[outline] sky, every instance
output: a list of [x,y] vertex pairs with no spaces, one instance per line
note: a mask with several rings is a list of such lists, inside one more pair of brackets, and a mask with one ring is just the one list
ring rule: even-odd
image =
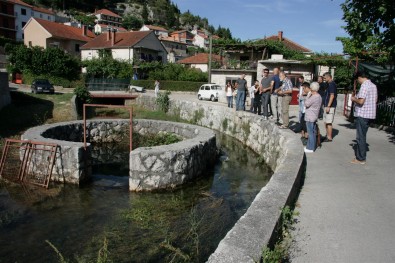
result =
[[341,42],[335,39],[339,36],[349,36],[342,27],[345,24],[342,18],[343,13],[340,6],[345,0],[274,0],[270,1],[264,0],[172,0],[173,3],[177,5],[181,12],[189,10],[192,14],[207,18],[210,24],[216,28],[220,25],[229,28],[234,38],[239,38],[243,40],[264,38],[273,35],[277,35],[279,31],[283,31],[283,36],[315,52],[319,52],[336,53],[341,54],[343,51]]

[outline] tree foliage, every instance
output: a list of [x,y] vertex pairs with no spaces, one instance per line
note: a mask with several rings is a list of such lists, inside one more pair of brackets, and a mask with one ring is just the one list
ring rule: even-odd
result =
[[83,65],[86,69],[87,74],[89,77],[104,78],[131,78],[133,73],[133,67],[129,62],[125,61],[121,61],[114,59],[110,56],[104,56],[101,58],[96,58],[89,60],[83,61]]
[[128,30],[133,29],[138,29],[142,27],[143,23],[144,22],[135,16],[131,15],[126,15],[125,17],[124,15],[122,22],[122,26]]
[[343,44],[344,52],[345,52],[351,55],[357,55],[361,57],[371,57],[382,62],[395,61],[395,1],[391,0],[347,0],[341,5],[343,12],[343,19],[346,23],[345,29],[352,38],[338,38]]
[[79,77],[80,69],[80,61],[75,57],[66,53],[60,49],[56,48],[50,48],[44,49],[40,47],[35,47],[29,48],[23,45],[11,45],[7,44],[6,49],[8,56],[8,71],[12,73],[20,73],[29,72],[35,75],[47,75],[64,78],[71,80],[75,80]]
[[170,63],[166,64],[163,64],[159,62],[150,62],[148,63],[142,63],[140,66],[140,70],[145,73],[148,77],[148,79],[153,80],[166,80],[181,81],[185,81],[206,82],[208,79],[208,75],[200,70],[199,69],[189,68],[184,67],[183,65]]

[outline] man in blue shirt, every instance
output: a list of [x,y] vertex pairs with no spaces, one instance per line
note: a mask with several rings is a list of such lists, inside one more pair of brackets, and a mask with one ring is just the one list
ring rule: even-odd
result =
[[277,67],[273,69],[273,84],[272,93],[270,97],[270,101],[271,107],[272,118],[274,118],[276,122],[282,122],[281,113],[281,109],[282,97],[278,96],[277,92],[281,85],[281,81],[279,77],[279,67],[278,69]]
[[327,142],[331,142],[333,138],[332,135],[332,126],[334,119],[335,111],[337,104],[337,87],[335,82],[333,81],[332,76],[328,71],[324,75],[325,80],[328,84],[325,94],[324,103],[324,121],[326,128],[326,138],[322,141]]

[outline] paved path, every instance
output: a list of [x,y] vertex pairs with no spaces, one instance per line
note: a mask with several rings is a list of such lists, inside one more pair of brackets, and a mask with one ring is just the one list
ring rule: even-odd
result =
[[[355,128],[341,116],[336,116],[334,127],[338,133],[332,142],[326,143],[313,154],[307,154],[307,169],[305,182],[297,203],[297,210],[301,214],[296,218],[300,221],[295,225],[296,229],[293,233],[295,240],[292,250],[291,262],[348,262],[395,262],[395,136],[373,128],[369,129],[367,139],[369,146],[366,165],[356,165],[348,163],[354,157],[352,145],[355,138]],[[323,124],[320,126],[321,132],[325,135]]]

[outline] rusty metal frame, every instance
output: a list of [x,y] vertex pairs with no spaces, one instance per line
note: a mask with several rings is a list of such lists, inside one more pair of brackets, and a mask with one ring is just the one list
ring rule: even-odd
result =
[[[0,160],[0,176],[2,176],[8,154],[11,147],[20,148],[18,149],[23,150],[23,157],[21,154],[19,157],[21,164],[16,178],[6,178],[6,179],[19,182],[25,182],[43,187],[48,188],[49,184],[52,174],[56,159],[57,150],[59,145],[51,143],[25,140],[6,139],[4,148],[2,156]],[[32,161],[33,156],[34,158],[34,153],[39,151],[50,152],[50,155],[48,159],[48,165],[42,174],[44,179],[39,182],[34,181],[30,180],[30,175],[29,169],[31,169]],[[21,144],[15,147],[13,144]]]
[[133,112],[133,108],[128,106],[117,105],[113,105],[93,104],[84,104],[83,107],[83,115],[84,129],[83,133],[84,145],[84,149],[86,149],[86,124],[86,107],[90,107],[107,108],[117,108],[129,110],[129,147],[131,152],[132,150],[132,122],[133,118],[132,114]]

